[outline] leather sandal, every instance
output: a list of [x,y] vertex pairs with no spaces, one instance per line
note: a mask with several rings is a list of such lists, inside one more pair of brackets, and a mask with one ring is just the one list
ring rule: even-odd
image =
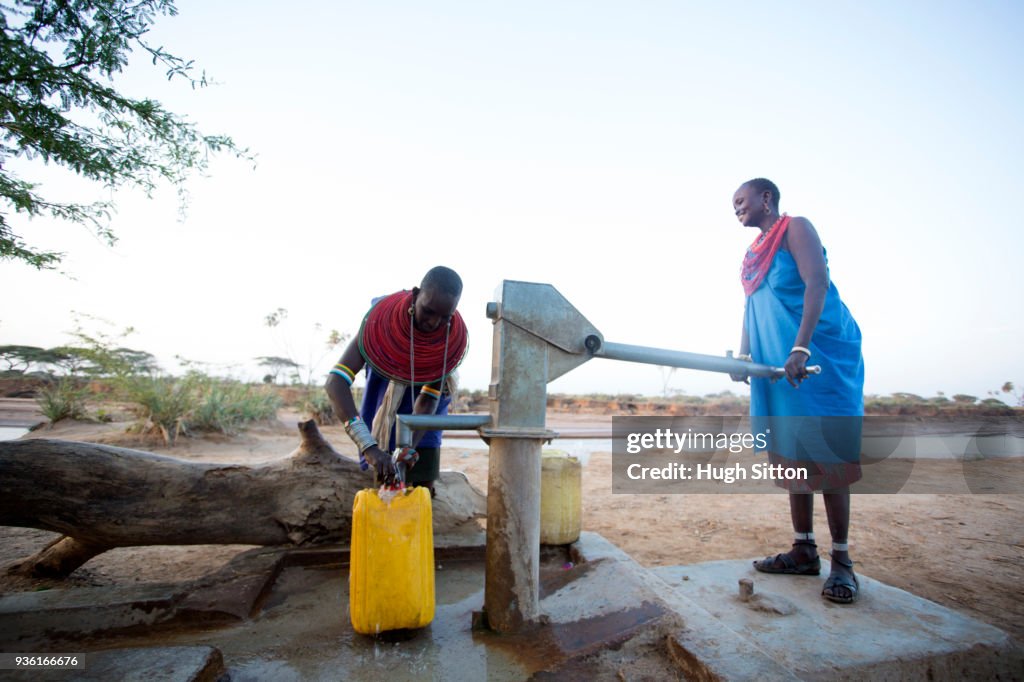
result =
[[[854,561],[843,561],[838,559],[830,554],[832,561],[850,570],[850,574],[842,573],[831,573],[823,585],[822,596],[826,599],[836,603],[847,604],[851,604],[855,602],[858,596],[859,586],[859,581],[856,575],[852,572]],[[850,596],[842,596],[828,593],[829,590],[833,590],[838,587],[844,588],[850,592]]]
[[[780,553],[761,560],[754,560],[753,565],[758,572],[777,574],[802,575],[816,576],[820,574],[821,566],[820,559],[817,555],[811,560],[803,563],[797,564],[790,553]],[[793,545],[810,545],[816,548],[816,544],[812,542],[797,541]]]

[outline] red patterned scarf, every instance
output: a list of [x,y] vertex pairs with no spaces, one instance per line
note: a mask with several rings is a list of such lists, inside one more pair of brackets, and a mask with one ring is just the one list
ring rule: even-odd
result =
[[749,247],[743,260],[741,272],[741,280],[746,296],[752,295],[762,283],[781,244],[792,218],[783,213],[767,232],[761,234]]

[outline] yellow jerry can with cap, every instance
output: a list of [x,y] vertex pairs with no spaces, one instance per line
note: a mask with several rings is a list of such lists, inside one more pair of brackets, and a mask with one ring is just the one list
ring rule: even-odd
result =
[[364,489],[357,493],[353,510],[349,576],[349,596],[351,621],[355,632],[371,635],[390,630],[422,628],[433,620],[435,609],[435,586],[431,499],[427,487],[414,487],[395,493],[391,500],[383,499],[376,489]]
[[569,456],[564,452],[542,452],[541,465],[541,507],[540,538],[541,544],[558,545],[568,544],[578,540],[581,532],[581,502],[582,468],[578,458]]

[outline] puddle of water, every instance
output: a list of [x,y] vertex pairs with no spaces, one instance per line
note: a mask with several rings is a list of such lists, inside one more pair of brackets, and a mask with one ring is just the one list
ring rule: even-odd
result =
[[12,440],[16,440],[30,431],[27,428],[19,427],[4,427],[0,426],[0,441]]
[[[252,626],[269,628],[266,635],[291,631],[295,634],[292,644],[269,650],[246,634],[221,645],[226,658],[244,657],[246,653],[256,657],[249,665],[262,676],[262,661],[274,663],[284,659],[306,679],[378,679],[401,680],[444,679],[524,679],[529,673],[510,656],[475,643],[471,635],[472,612],[483,604],[483,568],[475,562],[448,562],[436,571],[436,607],[434,621],[426,628],[371,637],[357,634],[351,628],[348,612],[348,581],[346,568],[327,569],[294,567],[285,570],[278,580],[264,610]],[[317,637],[306,634],[311,628],[319,631]],[[243,666],[237,679],[245,679]],[[303,642],[299,650],[294,649],[297,642]]]
[[474,632],[474,638],[481,643],[485,642],[492,648],[504,650],[527,664],[532,673],[556,668],[570,657],[584,655],[605,647],[613,647],[629,638],[640,628],[665,615],[665,607],[646,601],[636,607],[566,623],[553,623],[520,633],[499,635],[489,631]]
[[[477,560],[450,557],[436,560],[436,605],[434,621],[425,628],[366,636],[353,632],[348,611],[348,568],[345,564],[291,565],[282,569],[256,615],[235,625],[220,627],[193,626],[118,639],[119,647],[209,645],[221,650],[231,681],[348,679],[399,682],[406,680],[452,679],[523,680],[583,651],[598,648],[661,614],[648,603],[629,611],[572,623],[558,623],[533,629],[526,633],[507,635],[472,630],[473,615],[484,603],[484,564]],[[541,557],[541,571],[547,591],[565,586],[566,581],[587,580],[587,563],[567,568],[568,551],[564,548],[545,548]]]
[[[434,620],[428,627],[370,638],[353,632],[348,612],[348,569],[341,566],[289,566],[282,571],[257,616],[236,626],[211,630],[167,633],[159,636],[159,645],[182,644],[206,644],[220,649],[233,682],[255,680],[386,679],[390,682],[431,679],[523,680],[533,672],[512,653],[475,640],[471,629],[473,612],[480,609],[484,600],[484,566],[476,561],[448,561],[436,569],[436,607]],[[157,642],[135,642],[151,646]]]

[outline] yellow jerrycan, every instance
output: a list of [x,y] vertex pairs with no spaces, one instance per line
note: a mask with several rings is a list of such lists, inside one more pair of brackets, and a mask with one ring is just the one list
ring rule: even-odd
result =
[[557,545],[569,544],[578,540],[581,532],[581,496],[582,476],[581,465],[578,459],[559,451],[550,452],[544,451],[541,460],[541,509],[540,540],[542,544]]
[[349,596],[351,622],[356,633],[371,635],[390,630],[422,628],[433,620],[435,609],[435,586],[431,499],[427,487],[415,487],[402,491],[396,491],[393,498],[386,502],[375,489],[364,489],[357,493],[354,503],[350,555]]

